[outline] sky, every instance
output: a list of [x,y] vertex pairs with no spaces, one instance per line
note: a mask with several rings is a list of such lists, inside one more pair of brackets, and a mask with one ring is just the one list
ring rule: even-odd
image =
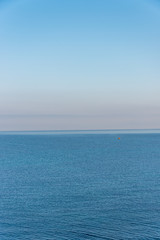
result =
[[0,0],[0,131],[41,130],[65,130],[98,129],[137,129],[160,128],[160,19],[160,0],[54,0]]

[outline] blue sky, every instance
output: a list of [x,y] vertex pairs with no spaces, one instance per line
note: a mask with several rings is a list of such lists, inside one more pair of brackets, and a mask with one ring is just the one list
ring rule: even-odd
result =
[[45,130],[68,129],[93,129],[160,128],[160,67],[160,2],[155,0],[120,0],[31,0],[0,0],[0,64],[1,68],[0,75],[0,130]]

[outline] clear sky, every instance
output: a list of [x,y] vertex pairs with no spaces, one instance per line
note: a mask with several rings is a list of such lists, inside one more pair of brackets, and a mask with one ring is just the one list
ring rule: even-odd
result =
[[0,0],[0,130],[37,130],[80,129],[109,129],[160,128],[160,0],[154,0],[4,0]]

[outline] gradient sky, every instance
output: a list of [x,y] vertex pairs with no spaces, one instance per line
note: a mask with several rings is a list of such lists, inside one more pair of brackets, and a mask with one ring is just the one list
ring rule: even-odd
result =
[[160,1],[156,0],[31,0],[0,0],[0,130],[24,130],[105,129],[160,128]]

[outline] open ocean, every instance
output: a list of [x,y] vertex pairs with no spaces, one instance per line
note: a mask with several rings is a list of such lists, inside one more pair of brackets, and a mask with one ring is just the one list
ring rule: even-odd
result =
[[133,132],[114,131],[73,132],[44,132],[0,133],[0,240],[101,240],[136,239],[134,240],[160,239],[160,133],[145,132],[141,131]]

